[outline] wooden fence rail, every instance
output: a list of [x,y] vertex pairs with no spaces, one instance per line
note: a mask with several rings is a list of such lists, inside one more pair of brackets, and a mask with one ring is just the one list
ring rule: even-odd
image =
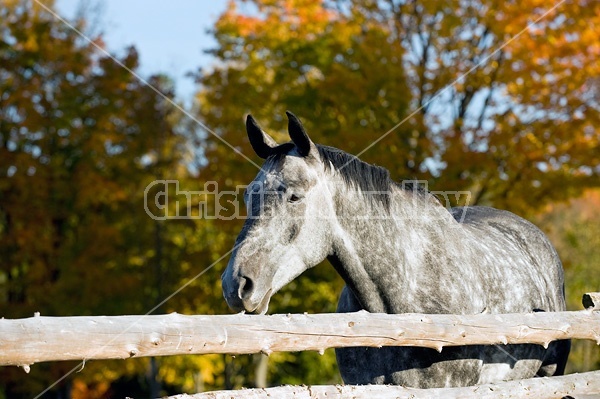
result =
[[[600,293],[590,293],[583,296],[584,311],[517,314],[444,315],[406,314],[395,315],[366,313],[282,315],[262,316],[245,315],[187,316],[178,314],[141,316],[49,317],[36,316],[24,319],[0,319],[0,365],[22,366],[27,372],[31,364],[46,361],[108,359],[121,359],[133,357],[215,353],[242,354],[313,350],[321,352],[328,348],[360,346],[414,346],[434,348],[441,352],[445,346],[492,344],[511,344],[532,343],[546,346],[554,340],[571,338],[593,340],[600,346]],[[373,398],[474,398],[500,397],[557,398],[569,395],[600,394],[600,371],[557,377],[532,379],[471,387],[424,390],[385,386],[333,386],[289,387],[208,393],[189,396],[181,395],[171,398],[259,398],[266,397],[313,398]]]
[[594,395],[585,397],[598,399],[600,395],[600,371],[554,377],[536,378],[498,383],[456,388],[440,388],[420,389],[386,385],[344,386],[287,386],[259,389],[248,389],[233,391],[221,391],[209,392],[191,395],[180,395],[172,396],[165,399],[271,399],[275,398],[298,399],[315,399],[319,398],[336,399],[350,398],[355,399],[494,399],[502,398],[555,399],[573,396],[577,399],[583,399],[582,395]]
[[45,361],[107,359],[121,359],[133,357],[220,353],[241,354],[312,350],[323,352],[326,348],[360,346],[416,346],[434,348],[440,351],[446,346],[481,344],[508,344],[531,343],[547,346],[553,340],[569,338],[595,340],[600,346],[600,313],[591,307],[584,311],[519,314],[439,315],[411,314],[389,315],[363,312],[340,314],[303,314],[262,316],[246,315],[187,316],[178,314],[141,316],[45,317],[39,316],[23,319],[0,319],[0,365],[26,366]]

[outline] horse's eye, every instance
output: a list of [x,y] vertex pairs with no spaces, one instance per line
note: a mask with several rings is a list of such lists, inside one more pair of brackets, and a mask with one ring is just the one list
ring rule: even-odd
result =
[[295,194],[293,194],[289,197],[288,202],[293,203],[299,202],[301,199],[301,197]]

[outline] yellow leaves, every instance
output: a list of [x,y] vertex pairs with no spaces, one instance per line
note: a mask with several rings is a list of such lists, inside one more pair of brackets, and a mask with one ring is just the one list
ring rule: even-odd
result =
[[215,387],[222,386],[223,382],[224,365],[222,355],[204,355],[200,356],[179,356],[160,359],[160,376],[162,381],[167,384],[180,386],[183,392],[196,393],[211,387]]
[[39,48],[38,43],[37,37],[33,35],[31,35],[24,44],[23,46],[23,50],[31,52],[37,52]]
[[531,132],[528,132],[525,137],[528,143],[527,144],[528,149],[526,153],[527,158],[532,162],[537,161],[544,159],[544,153],[547,151],[542,141]]
[[138,256],[133,256],[129,258],[129,263],[134,266],[143,266],[147,264],[149,259],[148,258],[137,255]]

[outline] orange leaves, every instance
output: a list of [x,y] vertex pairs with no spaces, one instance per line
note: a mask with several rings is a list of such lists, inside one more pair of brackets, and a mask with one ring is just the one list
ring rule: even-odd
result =
[[263,39],[281,43],[287,40],[314,40],[317,34],[325,29],[329,23],[333,22],[333,13],[323,8],[323,1],[291,0],[278,0],[274,1],[257,1],[247,2],[255,5],[259,13],[252,15],[246,15],[240,12],[236,2],[230,2],[227,10],[216,23],[217,32],[234,37],[243,38],[262,37]]
[[259,18],[252,16],[247,16],[238,14],[238,7],[235,1],[229,1],[227,10],[221,16],[214,27],[221,32],[237,35],[247,36],[256,30],[258,26],[261,22]]
[[[366,145],[403,119],[405,103],[421,110],[386,138],[385,142],[394,152],[365,153],[363,157],[397,171],[400,179],[407,174],[427,178],[453,189],[482,188],[481,202],[526,212],[563,195],[552,192],[556,179],[578,176],[571,182],[574,194],[586,179],[578,179],[588,173],[597,174],[598,134],[591,134],[600,124],[599,110],[593,99],[600,70],[597,60],[600,5],[582,0],[575,0],[558,6],[539,0],[512,2],[485,0],[473,2],[375,2],[349,1],[341,8],[325,8],[325,2],[257,0],[243,4],[253,4],[258,12],[240,8],[232,12],[249,28],[233,38],[245,46],[243,53],[222,42],[230,51],[231,68],[224,67],[220,73],[239,76],[250,84],[243,89],[254,98],[253,88],[259,92],[254,101],[241,101],[240,108],[224,90],[211,85],[215,77],[206,76],[207,89],[202,96],[209,116],[217,108],[227,109],[227,114],[250,112],[258,104],[266,120],[275,120],[284,108],[305,109],[320,130],[328,144],[338,145],[333,137],[343,132],[349,151]],[[514,199],[522,195],[537,198],[529,203]],[[229,124],[222,117],[210,122]],[[211,90],[220,94],[212,98]],[[237,122],[232,120],[231,131]]]

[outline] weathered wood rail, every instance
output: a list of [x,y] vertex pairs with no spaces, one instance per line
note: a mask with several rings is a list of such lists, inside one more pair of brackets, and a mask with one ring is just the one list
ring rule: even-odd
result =
[[45,317],[41,316],[12,320],[0,319],[0,365],[27,365],[47,361],[104,359],[121,359],[133,357],[220,353],[238,354],[267,353],[278,351],[320,351],[334,347],[368,346],[372,347],[391,346],[414,346],[434,348],[440,351],[446,346],[481,344],[508,344],[531,343],[547,346],[551,341],[569,338],[594,340],[600,345],[600,312],[585,310],[572,312],[518,314],[442,315],[411,314],[393,315],[362,312],[341,314],[302,314],[262,316],[248,315],[187,316],[178,314],[141,316]]
[[[334,347],[371,346],[414,346],[434,348],[441,352],[445,346],[485,344],[510,344],[531,343],[547,346],[551,341],[570,338],[594,340],[600,346],[600,293],[584,294],[583,303],[586,310],[566,312],[515,314],[443,315],[409,314],[393,315],[362,312],[341,314],[306,314],[261,316],[245,315],[187,316],[178,314],[141,316],[49,317],[37,316],[17,320],[0,319],[0,365],[22,366],[27,371],[32,363],[48,361],[106,359],[123,359],[133,357],[220,353],[234,354],[269,353],[277,351],[323,350]],[[578,394],[600,394],[600,371],[559,377],[517,381],[473,387],[431,390],[420,390],[398,387],[367,386],[361,387],[339,386],[289,387],[209,393],[176,398],[238,398],[279,397],[302,398],[331,397],[382,398],[394,397],[429,398],[510,397],[547,398]]]
[[596,399],[600,397],[600,371],[556,377],[535,378],[523,380],[456,388],[440,388],[420,389],[386,385],[346,386],[287,386],[259,389],[249,389],[234,391],[221,391],[209,392],[191,395],[180,395],[172,396],[166,399],[252,399],[265,398],[314,399],[318,398],[337,399],[347,398],[358,399],[465,399],[473,398],[482,399],[514,398],[543,399],[562,398],[571,395],[577,395],[576,399],[582,398],[580,395],[591,395]]

